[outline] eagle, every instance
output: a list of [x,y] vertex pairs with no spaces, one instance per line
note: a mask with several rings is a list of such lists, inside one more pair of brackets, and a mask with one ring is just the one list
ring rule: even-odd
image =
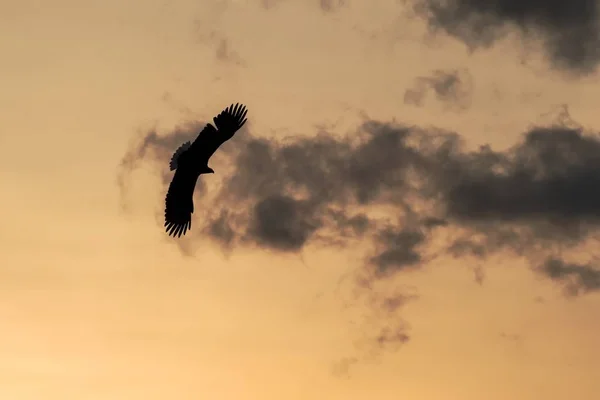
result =
[[204,127],[193,142],[184,142],[173,154],[170,161],[170,171],[175,171],[167,192],[165,202],[165,229],[169,236],[180,237],[191,229],[191,217],[194,210],[193,195],[198,178],[202,174],[214,173],[213,169],[208,166],[208,160],[221,145],[228,140],[246,123],[247,106],[237,103],[229,106],[213,118],[214,126],[209,123]]

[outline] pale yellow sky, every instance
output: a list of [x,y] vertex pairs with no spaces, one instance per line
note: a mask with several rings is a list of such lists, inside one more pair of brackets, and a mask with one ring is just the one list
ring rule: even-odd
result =
[[[316,124],[336,124],[341,132],[356,126],[361,110],[373,118],[436,126],[459,131],[474,145],[489,143],[502,147],[514,143],[522,131],[565,102],[574,120],[591,127],[600,126],[595,103],[600,86],[595,78],[569,82],[548,71],[540,59],[527,68],[518,63],[519,51],[510,43],[470,55],[456,41],[441,38],[428,45],[420,39],[425,29],[418,20],[402,20],[397,1],[358,2],[332,13],[321,12],[316,1],[283,0],[267,11],[256,0],[153,1],[0,1],[0,111],[0,175],[3,182],[0,269],[0,399],[169,399],[246,400],[297,399],[532,400],[593,399],[600,395],[599,297],[596,293],[567,300],[557,286],[533,274],[521,260],[501,259],[484,264],[486,278],[481,286],[473,282],[472,260],[441,262],[397,278],[391,285],[411,285],[420,296],[394,316],[373,317],[369,308],[344,309],[352,285],[348,281],[337,290],[340,277],[360,267],[355,252],[309,247],[301,257],[276,255],[261,250],[235,249],[229,258],[208,242],[192,257],[183,256],[157,223],[164,194],[150,166],[135,173],[128,199],[133,211],[121,213],[115,171],[129,143],[139,131],[154,126],[165,130],[193,117],[208,119],[232,102],[243,102],[249,107],[249,127],[258,135],[311,134]],[[416,78],[436,69],[467,68],[475,82],[471,107],[463,113],[450,112],[432,98],[421,108],[403,105],[403,94]],[[409,324],[411,340],[397,351],[382,351],[374,361],[365,356],[360,339],[387,324],[400,317]],[[333,374],[334,366],[345,358],[358,357],[346,377]],[[377,320],[369,327],[354,318],[363,312]],[[225,39],[230,58],[216,56]]]

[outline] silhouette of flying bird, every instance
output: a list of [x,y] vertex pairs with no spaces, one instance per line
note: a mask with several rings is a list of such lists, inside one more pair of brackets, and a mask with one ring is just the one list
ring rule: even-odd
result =
[[208,160],[221,145],[228,140],[246,123],[247,108],[241,104],[233,104],[213,118],[214,125],[207,124],[192,143],[188,142],[183,143],[174,153],[170,161],[170,170],[175,172],[167,192],[165,202],[165,227],[169,236],[178,237],[185,234],[191,227],[191,216],[194,211],[193,195],[198,177],[202,174],[215,173],[208,165]]

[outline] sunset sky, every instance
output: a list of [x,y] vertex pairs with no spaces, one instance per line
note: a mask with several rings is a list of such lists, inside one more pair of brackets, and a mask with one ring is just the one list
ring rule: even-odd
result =
[[[600,48],[600,5],[587,1],[498,0],[486,6],[471,0],[379,0],[178,0],[78,1],[0,0],[0,174],[2,183],[0,241],[0,398],[8,400],[122,399],[289,400],[555,400],[600,398],[600,270],[597,238],[600,230],[600,117],[598,113]],[[166,236],[162,224],[164,195],[171,176],[167,165],[172,152],[226,106],[237,101],[248,105],[248,124],[210,160],[215,174],[200,178],[190,234],[178,240]]]

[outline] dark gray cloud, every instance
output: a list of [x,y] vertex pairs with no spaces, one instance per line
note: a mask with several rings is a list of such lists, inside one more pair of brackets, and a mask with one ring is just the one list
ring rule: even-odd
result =
[[563,260],[551,257],[546,260],[540,267],[540,271],[549,278],[562,284],[564,287],[566,294],[572,296],[587,292],[596,291],[600,289],[600,270],[589,263],[582,264],[578,263],[568,263]]
[[[560,276],[583,276],[570,282],[583,292],[598,289],[592,282],[594,274],[585,272],[583,263],[575,264],[567,259],[594,239],[600,225],[600,139],[597,135],[572,124],[566,124],[564,119],[560,123],[534,127],[524,133],[520,142],[505,151],[495,151],[489,145],[470,150],[457,133],[431,128],[426,129],[394,122],[367,121],[347,135],[337,135],[322,129],[315,135],[289,137],[284,140],[254,137],[246,129],[218,151],[211,163],[221,180],[219,188],[205,192],[201,187],[196,196],[204,216],[197,216],[196,229],[188,240],[211,238],[230,250],[240,246],[252,246],[278,252],[299,252],[311,245],[345,247],[368,244],[370,248],[364,259],[367,271],[374,277],[384,277],[408,268],[414,269],[437,256],[468,257],[483,260],[492,254],[509,253],[528,259],[536,271],[555,280]],[[131,147],[121,163],[120,182],[142,159],[155,164],[166,174],[170,154],[180,143],[194,136],[202,124],[188,125],[162,136],[151,130]],[[560,267],[554,260],[553,270],[535,267],[560,250],[565,257]],[[166,190],[167,177],[162,177]]]
[[494,0],[487,1],[473,0],[407,0],[413,7],[417,14],[424,18],[432,31],[442,31],[461,40],[472,49],[491,47],[498,40],[512,30],[517,30],[524,41],[531,42],[540,41],[548,59],[555,68],[577,74],[587,74],[595,71],[600,59],[600,32],[598,0]]
[[396,270],[412,266],[418,266],[422,261],[421,254],[418,250],[418,246],[425,243],[427,238],[424,232],[420,230],[410,229],[401,229],[387,228],[376,234],[375,241],[380,249],[370,260],[371,263],[378,265],[380,270],[384,275],[386,270],[391,269]]
[[586,232],[586,227],[596,227],[600,219],[600,156],[600,143],[597,136],[585,135],[581,128],[556,127],[534,128],[525,134],[524,141],[507,153],[497,153],[486,147],[462,160],[454,160],[453,169],[461,176],[445,188],[447,215],[462,222],[493,221],[534,224],[539,223],[547,227],[554,227],[547,235],[559,235],[567,237],[576,237]]
[[[406,199],[414,190],[409,178],[412,168],[428,161],[405,142],[412,136],[410,128],[396,128],[370,121],[358,130],[357,134],[337,139],[325,132],[311,138],[297,138],[284,142],[248,137],[240,141],[234,153],[228,155],[236,170],[226,178],[218,195],[217,204],[236,204],[236,208],[230,208],[230,227],[235,233],[233,242],[267,247],[276,251],[300,251],[310,243],[348,245],[349,242],[375,238],[378,244],[368,262],[380,269],[399,268],[418,263],[421,257],[414,248],[425,240],[424,232],[430,229],[419,226]],[[394,212],[407,224],[400,227],[395,223],[369,215],[371,207],[394,207]],[[218,220],[221,216],[220,211],[209,221]]]
[[274,194],[260,200],[252,207],[252,216],[249,221],[247,236],[260,245],[268,246],[278,250],[287,251],[296,251],[302,249],[306,244],[308,240],[321,225],[321,221],[315,217],[311,206],[308,202],[295,199],[290,196]]
[[471,75],[465,70],[435,70],[430,75],[416,78],[413,86],[405,91],[404,98],[404,103],[422,107],[428,94],[433,94],[436,99],[452,109],[458,110],[462,110],[466,109],[470,106],[473,89],[473,81]]

